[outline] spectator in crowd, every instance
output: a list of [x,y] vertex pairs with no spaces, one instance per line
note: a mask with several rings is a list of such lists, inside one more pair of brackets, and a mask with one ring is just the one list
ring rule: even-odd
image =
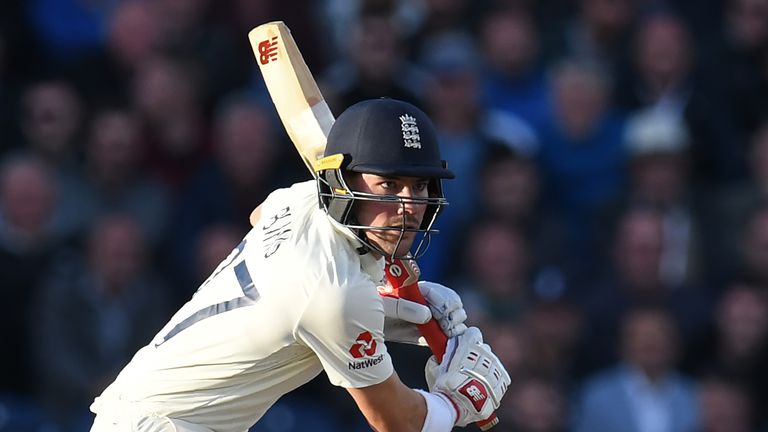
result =
[[564,233],[563,246],[565,257],[564,270],[574,284],[584,284],[583,280],[601,267],[596,255],[599,250],[596,239],[600,231],[596,223],[598,211],[609,203],[618,199],[624,190],[626,151],[622,143],[625,120],[609,106],[610,77],[595,64],[577,59],[569,59],[560,63],[554,68],[552,82],[553,90],[552,111],[546,128],[540,130],[540,145],[537,157],[542,181],[542,194],[545,214],[552,214],[562,221]]
[[434,40],[439,40],[445,35],[459,33],[463,34],[472,32],[477,24],[479,17],[478,9],[471,0],[425,0],[423,4],[423,15],[418,27],[412,36],[408,37],[408,46],[414,47],[413,54],[420,56],[420,52],[428,51],[427,46],[434,44]]
[[732,115],[742,135],[754,133],[763,123],[768,111],[766,99],[768,95],[768,80],[765,71],[765,54],[768,47],[768,4],[763,0],[726,0],[724,8],[721,31],[714,34],[718,38],[703,50],[706,76],[709,86],[722,98],[719,102],[720,110]]
[[142,163],[145,152],[145,144],[142,140],[140,123],[134,114],[124,108],[103,109],[95,113],[91,121],[89,134],[85,151],[85,163],[82,181],[84,185],[78,209],[88,220],[94,220],[108,213],[125,213],[130,215],[140,224],[150,246],[155,247],[161,245],[165,238],[168,225],[171,201],[169,193],[165,185],[144,171]]
[[[313,2],[309,0],[304,0],[316,7],[310,11],[316,15],[308,15],[312,18],[319,19],[317,24],[303,25],[303,29],[315,28],[320,27],[318,34],[325,35],[323,45],[329,49],[328,55],[335,61],[342,61],[356,55],[353,51],[355,45],[350,43],[350,29],[354,29],[362,20],[371,15],[387,16],[391,21],[397,24],[397,32],[404,42],[410,40],[422,27],[430,14],[431,6],[422,2],[416,3],[410,0],[325,0],[321,2]],[[405,54],[410,52],[409,46],[418,50],[418,44],[402,46]],[[319,48],[310,46],[310,56],[314,57],[317,52],[311,50]],[[280,16],[291,16],[287,11],[281,11]],[[272,5],[272,9],[279,9],[280,2]],[[301,14],[306,18],[308,14]],[[290,17],[295,20],[299,17]]]
[[86,114],[84,104],[77,90],[68,82],[58,79],[35,81],[22,94],[22,114],[21,123],[25,148],[45,162],[49,167],[62,197],[66,197],[57,203],[54,226],[59,236],[71,238],[77,235],[84,229],[88,222],[81,211],[82,203],[83,186],[80,180],[81,161]]
[[479,220],[469,228],[461,254],[463,262],[462,271],[453,285],[460,292],[468,314],[476,319],[495,319],[516,320],[521,319],[530,302],[533,265],[524,233],[520,230],[502,222],[487,220]]
[[629,156],[629,188],[620,201],[617,207],[644,206],[656,209],[663,220],[663,247],[660,265],[660,276],[665,285],[672,287],[702,282],[702,242],[705,238],[701,231],[707,227],[702,220],[704,213],[693,195],[689,182],[689,149],[691,144],[686,125],[679,116],[657,107],[636,112],[628,119],[624,140]]
[[748,175],[744,181],[730,183],[719,186],[713,198],[710,211],[713,215],[713,219],[719,222],[719,229],[712,231],[716,242],[715,249],[720,251],[718,259],[712,263],[717,271],[718,282],[727,283],[730,276],[742,270],[741,265],[744,258],[743,244],[748,241],[745,235],[745,226],[749,226],[749,218],[760,212],[760,208],[768,201],[768,120],[751,136],[748,156],[749,164]]
[[717,97],[703,90],[703,80],[697,70],[696,55],[689,28],[681,18],[669,11],[662,10],[648,14],[640,21],[633,47],[632,72],[621,75],[628,80],[618,87],[623,90],[616,96],[619,106],[631,110],[650,107],[661,107],[684,118],[694,145],[691,149],[692,171],[697,187],[708,188],[716,181],[732,180],[743,175],[743,158],[740,153],[744,146],[738,142],[738,131],[734,124],[733,116],[711,102]]
[[50,79],[36,82],[27,87],[22,97],[22,127],[26,147],[43,159],[58,171],[71,175],[77,168],[82,128],[84,122],[85,112],[80,96],[72,85],[62,79]]
[[51,228],[56,208],[56,183],[52,174],[41,160],[26,156],[11,156],[5,158],[0,166],[0,279],[2,283],[0,290],[0,301],[8,308],[0,317],[0,328],[7,355],[3,355],[0,361],[0,393],[10,393],[32,398],[39,378],[39,370],[34,368],[32,357],[32,333],[38,323],[33,317],[37,317],[35,303],[39,282],[47,274],[58,248],[58,241]]
[[505,419],[503,426],[499,427],[499,431],[518,432],[563,432],[567,431],[568,415],[567,395],[555,384],[545,379],[534,377],[524,377],[515,383],[514,389],[509,390],[511,394],[499,410],[499,415]]
[[530,374],[532,360],[530,350],[531,341],[528,333],[522,324],[507,320],[492,320],[479,321],[478,317],[472,316],[468,317],[468,323],[482,326],[485,330],[484,338],[489,344],[493,344],[495,352],[511,376],[522,377]]
[[675,369],[675,362],[682,348],[674,320],[670,314],[661,308],[638,308],[628,312],[622,321],[621,363],[596,375],[585,382],[574,413],[573,430],[577,432],[601,431],[606,432],[693,432],[697,428],[699,415],[697,407],[694,383]]
[[701,415],[700,427],[697,432],[750,432],[755,431],[752,420],[752,409],[748,395],[739,384],[720,377],[707,377],[698,384],[698,402]]
[[547,292],[545,287],[539,286],[547,280],[546,272],[542,272],[545,276],[537,278],[535,284],[536,298],[523,318],[524,326],[529,341],[528,345],[529,369],[535,375],[553,382],[565,390],[571,390],[574,385],[575,379],[579,377],[579,344],[583,343],[584,318],[581,309],[568,299],[564,292]]
[[539,208],[538,204],[540,183],[538,170],[535,162],[526,155],[502,145],[497,144],[491,147],[483,164],[479,170],[480,176],[479,195],[481,212],[491,217],[506,221],[511,224],[527,230],[536,224]]
[[161,28],[162,21],[173,20],[159,15],[152,2],[138,1],[119,1],[109,5],[110,14],[105,19],[101,44],[94,47],[90,52],[70,59],[60,67],[77,85],[82,92],[85,99],[95,106],[107,104],[120,104],[130,100],[130,84],[134,75],[144,63],[159,53],[162,47]]
[[371,7],[363,10],[349,31],[347,42],[350,47],[345,51],[350,56],[330,66],[322,76],[322,84],[325,97],[334,112],[339,112],[341,108],[366,99],[385,97],[406,101],[421,106],[422,89],[426,80],[425,74],[414,65],[408,62],[404,45],[404,36],[393,20],[388,8]]
[[620,105],[632,110],[658,104],[668,105],[682,111],[688,101],[693,69],[694,55],[690,33],[686,24],[670,11],[663,10],[649,13],[642,17],[638,24],[632,49],[634,74],[627,77],[637,80],[632,87],[623,87],[624,92],[616,95]]
[[601,278],[596,278],[595,284],[578,296],[587,319],[585,333],[583,360],[586,370],[607,366],[613,361],[618,334],[617,329],[625,314],[639,306],[653,306],[666,309],[673,318],[683,337],[681,344],[686,348],[699,344],[706,335],[706,324],[709,319],[712,301],[709,294],[695,285],[670,285],[662,277],[661,266],[664,247],[664,221],[662,215],[656,210],[643,207],[627,209],[619,219],[611,252],[611,264]]
[[485,160],[479,170],[479,210],[485,217],[502,221],[515,227],[523,232],[528,240],[531,254],[541,268],[545,268],[563,277],[562,268],[565,262],[563,247],[564,227],[560,216],[550,212],[546,214],[542,213],[539,169],[534,160],[519,148],[511,148],[506,145],[495,143],[490,146]]
[[99,218],[89,233],[85,256],[50,277],[42,286],[38,304],[40,321],[36,327],[32,339],[36,349],[36,360],[41,376],[41,398],[64,432],[82,430],[93,421],[87,408],[91,401],[116,375],[122,366],[145,341],[160,329],[168,313],[167,289],[149,266],[151,254],[146,244],[141,226],[135,219],[126,215],[110,215]]
[[147,163],[150,168],[150,172],[158,176],[171,188],[181,188],[209,155],[208,124],[200,87],[199,64],[195,61],[169,56],[157,56],[141,63],[132,82],[132,91],[133,103],[138,115],[144,126],[144,132],[147,143]]
[[[251,55],[246,51],[238,53],[234,49],[248,48],[235,43],[230,39],[236,35],[227,31],[217,19],[217,3],[210,0],[189,0],[185,1],[167,0],[156,0],[151,2],[154,15],[161,17],[173,17],[173,19],[160,19],[159,29],[162,51],[185,58],[194,57],[199,63],[201,97],[207,105],[218,95],[226,94],[247,83],[249,68],[245,68],[239,58]],[[238,39],[244,34],[237,34]],[[220,67],[224,63],[228,67]]]
[[561,216],[550,212],[543,212],[541,198],[539,168],[531,157],[519,149],[511,149],[505,145],[492,145],[489,150],[487,159],[480,169],[480,212],[489,218],[498,220],[512,225],[523,232],[528,240],[528,248],[539,269],[536,279],[556,281],[554,285],[547,282],[548,287],[559,285],[557,296],[569,289],[564,269],[567,261],[564,248],[565,227]]
[[764,284],[746,280],[735,280],[730,283],[720,299],[716,310],[713,335],[708,340],[709,344],[699,352],[691,355],[689,361],[691,369],[700,376],[709,376],[713,375],[723,377],[743,387],[749,400],[754,409],[754,421],[762,427],[768,426],[768,374],[764,366],[768,360],[768,292]]
[[475,207],[471,191],[478,189],[472,177],[478,171],[480,162],[484,158],[488,145],[482,123],[486,114],[479,102],[478,88],[476,47],[467,34],[444,35],[438,40],[433,40],[434,46],[426,46],[423,64],[431,79],[425,93],[425,105],[435,124],[443,153],[455,161],[450,168],[461,177],[466,177],[457,184],[445,185],[446,196],[452,199],[452,215],[457,222],[463,223]]
[[542,63],[538,28],[530,10],[523,6],[507,6],[486,11],[480,23],[480,42],[485,62],[485,70],[481,78],[481,94],[484,105],[489,108],[508,112],[521,118],[535,128],[541,127],[548,112],[550,90]]
[[561,28],[562,36],[562,55],[587,59],[600,65],[612,76],[619,76],[627,71],[629,59],[629,47],[639,5],[631,0],[581,0],[577,2],[579,13],[573,15],[568,23]]
[[143,2],[120,2],[112,14],[107,29],[107,46],[108,52],[117,67],[127,72],[135,72],[141,64],[149,60],[158,52],[162,43],[161,22],[163,18],[157,14],[151,3]]

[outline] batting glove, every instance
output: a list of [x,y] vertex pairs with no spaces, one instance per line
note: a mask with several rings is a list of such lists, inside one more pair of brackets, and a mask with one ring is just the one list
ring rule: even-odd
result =
[[434,356],[429,359],[424,370],[430,392],[440,393],[452,401],[458,415],[456,425],[462,427],[475,422],[487,419],[499,406],[501,400],[511,382],[509,375],[498,358],[483,341],[481,331],[475,327],[470,327],[462,334],[450,339],[442,363],[438,364]]
[[386,340],[427,346],[426,340],[421,336],[416,325],[427,323],[432,317],[436,320],[444,333],[449,337],[461,335],[467,328],[464,322],[467,317],[460,297],[454,290],[434,282],[420,281],[417,286],[427,302],[426,306],[409,300],[382,295],[385,317],[384,331]]

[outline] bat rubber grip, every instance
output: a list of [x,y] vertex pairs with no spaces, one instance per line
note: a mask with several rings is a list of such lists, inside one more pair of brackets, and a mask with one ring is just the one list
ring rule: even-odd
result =
[[478,421],[474,424],[482,431],[488,431],[499,423],[499,419],[495,412],[490,415],[491,416],[484,420]]

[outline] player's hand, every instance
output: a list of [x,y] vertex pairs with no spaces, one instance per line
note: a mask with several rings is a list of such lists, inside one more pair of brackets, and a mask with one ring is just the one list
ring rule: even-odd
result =
[[442,394],[452,401],[457,411],[457,426],[463,426],[486,419],[499,407],[500,401],[511,382],[509,375],[498,358],[483,341],[481,331],[475,327],[470,327],[464,333],[449,340],[443,362],[439,365],[434,356],[429,359],[425,368],[426,378],[430,391]]
[[434,318],[437,320],[441,328],[448,338],[462,334],[468,328],[464,323],[467,318],[467,315],[460,297],[455,291],[445,286],[438,283],[426,281],[419,281],[418,284],[420,292],[425,298]]
[[445,334],[450,337],[463,333],[466,329],[464,322],[467,317],[459,295],[451,289],[436,283],[423,281],[418,283],[419,289],[427,302],[427,306],[405,299],[386,296],[386,290],[381,290],[385,316],[384,332],[386,340],[427,346],[426,341],[420,334],[416,325],[427,323],[432,317],[436,320]]

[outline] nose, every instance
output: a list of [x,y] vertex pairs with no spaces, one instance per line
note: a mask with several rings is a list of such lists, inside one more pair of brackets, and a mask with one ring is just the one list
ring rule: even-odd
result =
[[[407,214],[412,215],[416,213],[416,209],[417,205],[411,201],[406,201],[399,206],[398,210],[398,214]],[[404,198],[414,198],[416,195],[411,187],[407,186],[402,188],[402,190],[398,195],[399,197]]]

